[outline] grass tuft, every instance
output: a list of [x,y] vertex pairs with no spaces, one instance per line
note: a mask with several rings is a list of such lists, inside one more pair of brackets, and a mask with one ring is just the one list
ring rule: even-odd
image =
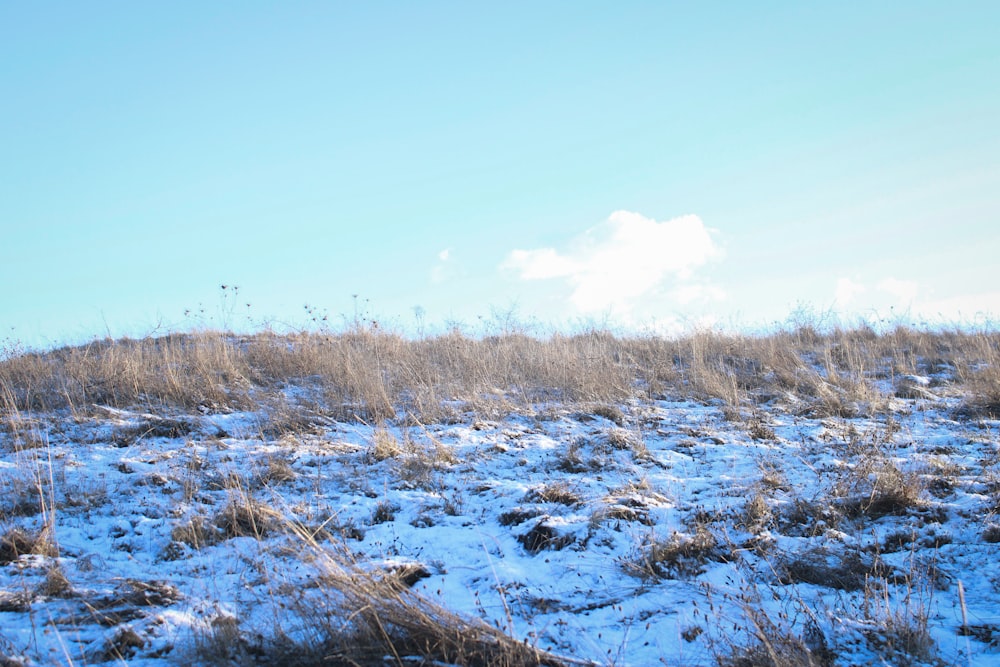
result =
[[704,572],[704,566],[709,562],[727,562],[730,557],[728,551],[723,548],[714,534],[705,527],[698,525],[692,534],[673,533],[668,539],[652,537],[647,539],[631,557],[623,560],[622,565],[626,573],[646,580],[656,580],[694,577]]
[[53,538],[51,530],[46,528],[39,531],[31,532],[16,528],[11,528],[0,537],[0,565],[7,563],[15,562],[21,555],[38,555],[54,557],[58,555],[58,548]]

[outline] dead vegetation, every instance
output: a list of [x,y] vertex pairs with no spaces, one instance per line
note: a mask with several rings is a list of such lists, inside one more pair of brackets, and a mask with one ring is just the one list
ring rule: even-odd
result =
[[455,614],[411,590],[413,582],[430,575],[421,567],[410,566],[385,570],[365,568],[354,562],[348,552],[333,550],[315,541],[311,535],[288,525],[288,531],[297,535],[300,549],[308,553],[302,558],[314,572],[310,584],[299,588],[290,605],[281,610],[283,618],[279,631],[250,642],[240,627],[240,619],[224,614],[214,617],[203,630],[198,645],[197,660],[297,666],[340,665],[345,666],[427,664],[468,665],[472,667],[563,667],[591,664],[543,651],[487,623]]
[[924,483],[917,471],[904,471],[893,455],[890,435],[877,431],[863,437],[853,436],[845,448],[849,460],[837,473],[830,492],[841,512],[850,519],[862,516],[874,519],[884,516],[902,514],[924,505]]
[[227,503],[211,519],[201,514],[196,514],[177,524],[171,529],[171,538],[175,544],[183,544],[195,549],[211,546],[232,538],[245,537],[260,539],[277,530],[284,525],[284,518],[280,511],[238,490],[232,493]]
[[641,578],[653,580],[693,577],[704,572],[705,566],[711,562],[725,562],[731,558],[730,553],[713,533],[704,525],[697,525],[690,534],[674,533],[666,539],[650,536],[632,555],[621,563],[627,573]]
[[[990,332],[849,329],[819,330],[806,326],[756,337],[704,331],[673,339],[593,331],[536,338],[516,331],[476,338],[458,331],[413,340],[375,327],[284,335],[202,332],[142,340],[104,341],[46,352],[19,352],[0,360],[0,431],[4,450],[24,461],[27,474],[2,481],[0,563],[28,567],[26,556],[42,556],[47,568],[26,590],[0,595],[0,611],[28,612],[38,598],[79,595],[56,558],[60,554],[52,529],[5,528],[28,518],[47,527],[52,511],[94,508],[107,502],[107,486],[84,487],[60,478],[59,463],[40,464],[57,432],[37,414],[52,410],[79,422],[96,415],[116,419],[106,438],[124,455],[116,470],[140,480],[135,486],[176,499],[179,509],[163,519],[171,541],[158,557],[173,563],[212,547],[278,549],[264,540],[289,538],[282,546],[319,571],[315,579],[299,589],[269,636],[256,635],[237,617],[221,610],[206,621],[197,644],[197,660],[221,663],[360,665],[389,664],[564,665],[575,662],[540,650],[511,631],[447,611],[411,590],[415,581],[431,575],[424,566],[406,566],[394,575],[356,563],[342,547],[403,518],[419,529],[463,516],[463,501],[495,490],[490,484],[447,487],[442,478],[456,468],[472,478],[478,458],[461,458],[425,427],[462,421],[477,427],[515,412],[525,429],[477,457],[505,457],[526,471],[512,503],[492,517],[516,550],[537,561],[598,545],[626,544],[613,567],[641,591],[678,584],[695,586],[715,566],[760,570],[775,599],[800,584],[864,599],[852,637],[899,664],[921,664],[934,658],[923,583],[891,557],[947,545],[948,535],[916,530],[940,520],[940,501],[969,483],[971,462],[953,463],[945,447],[912,463],[913,449],[902,451],[894,414],[932,404],[971,428],[1000,414],[1000,337]],[[633,481],[659,469],[682,475],[731,441],[764,453],[728,478],[730,506],[691,518],[673,532],[660,522],[670,501],[643,480],[611,492],[597,484],[608,471],[626,471]],[[718,664],[735,667],[836,664],[829,624],[776,615],[760,600],[741,600],[749,643],[727,645],[716,657]],[[243,470],[205,452],[225,449],[229,433],[207,431],[197,417],[254,407],[256,439],[277,446]],[[109,596],[89,600],[91,614],[110,623],[139,607],[172,605],[182,594],[168,583],[127,581]],[[350,459],[352,467],[330,504],[296,508],[309,516],[309,529],[291,523],[277,495],[291,487],[320,486],[325,465]],[[687,424],[666,430],[643,416],[651,401],[668,399],[710,406],[723,425]],[[561,415],[584,429],[554,442],[544,461],[529,466],[516,439]],[[183,471],[171,477],[145,471],[144,445],[156,439],[177,440]],[[143,648],[144,639],[124,625],[91,653],[91,661],[126,660]],[[367,428],[355,448],[308,455],[306,444],[346,422]],[[975,535],[986,545],[1000,542],[996,480],[981,476],[983,520]],[[786,460],[774,454],[799,420],[822,426],[822,433]],[[341,520],[336,503],[357,491],[365,513]],[[798,465],[815,466],[813,488],[793,487],[789,473]],[[712,630],[703,618],[680,633],[691,644]],[[963,631],[996,645],[990,625],[963,624]],[[874,536],[886,522],[905,519],[915,528]],[[401,490],[418,497],[419,513],[390,493]],[[982,457],[991,457],[991,434],[984,426]],[[567,473],[565,479],[538,481],[549,473]],[[401,547],[387,542],[379,546],[388,554]],[[804,546],[779,547],[778,538]],[[854,428],[860,417],[870,430]]]
[[[771,435],[752,408],[777,403],[801,415],[847,417],[878,414],[894,394],[930,396],[964,389],[963,409],[973,415],[996,415],[1000,409],[1000,334],[959,330],[922,331],[901,326],[881,334],[864,325],[854,329],[834,328],[821,332],[809,324],[754,336],[704,331],[677,338],[622,336],[599,330],[535,337],[517,331],[477,337],[456,330],[415,340],[378,327],[356,326],[342,332],[261,333],[247,336],[208,331],[136,340],[105,340],[43,352],[17,350],[0,360],[0,381],[7,403],[20,411],[42,409],[143,406],[155,413],[173,410],[222,411],[271,402],[267,434],[305,431],[324,418],[373,422],[410,416],[424,423],[454,420],[457,405],[489,416],[550,401],[590,406],[589,412],[624,427],[626,416],[618,406],[630,399],[665,397],[723,401],[734,419],[746,420],[755,438],[766,439]],[[311,389],[310,407],[292,404],[280,391],[291,384]],[[26,434],[7,413],[3,425]],[[930,378],[915,384],[906,377]]]
[[22,555],[27,555],[31,554],[47,556],[54,556],[58,554],[58,548],[54,541],[51,529],[47,527],[37,532],[30,532],[17,528],[11,528],[0,537],[0,565],[16,561]]
[[524,502],[556,503],[572,507],[582,504],[582,498],[580,494],[573,490],[571,486],[565,482],[553,482],[531,490],[525,495]]
[[786,623],[774,620],[759,608],[748,606],[745,610],[745,622],[751,630],[753,640],[746,645],[737,645],[729,646],[717,656],[717,664],[721,667],[829,667],[834,664],[835,656],[828,646],[821,630],[814,624],[808,626],[805,634],[801,636],[790,630]]

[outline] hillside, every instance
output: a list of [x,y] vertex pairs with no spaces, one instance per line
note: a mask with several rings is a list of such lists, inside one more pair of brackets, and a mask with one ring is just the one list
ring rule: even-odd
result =
[[370,326],[343,331],[243,336],[207,331],[138,340],[109,340],[44,352],[7,349],[0,365],[0,664],[578,665],[1000,665],[1000,564],[1000,335],[992,332],[798,328],[753,337],[701,332],[674,339],[617,336],[605,331],[535,337],[514,329],[476,338],[458,331],[414,340]]

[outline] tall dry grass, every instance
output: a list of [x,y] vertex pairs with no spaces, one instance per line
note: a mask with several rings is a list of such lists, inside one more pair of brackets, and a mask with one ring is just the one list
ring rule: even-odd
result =
[[467,665],[477,667],[570,667],[596,664],[546,652],[481,620],[458,615],[410,589],[406,570],[388,570],[365,568],[354,562],[347,548],[340,551],[316,543],[309,531],[294,531],[317,574],[311,583],[302,589],[282,615],[286,628],[263,646],[258,663],[310,666],[315,665],[388,665],[425,664]]
[[477,337],[457,330],[415,339],[375,327],[355,326],[341,332],[261,333],[243,336],[221,331],[202,331],[139,339],[103,340],[44,352],[17,351],[0,360],[0,385],[8,403],[19,410],[141,406],[154,410],[224,411],[257,405],[292,384],[308,390],[313,406],[339,419],[373,421],[410,417],[424,422],[453,417],[459,411],[502,412],[548,403],[608,403],[666,397],[719,402],[735,417],[745,416],[756,406],[776,404],[801,413],[848,416],[882,411],[900,376],[931,375],[934,392],[963,394],[970,415],[1000,415],[1000,333],[985,331],[927,331],[901,327],[880,334],[865,326],[819,332],[810,325],[756,335],[698,331],[672,338],[649,335],[617,335],[604,329],[534,337],[517,330]]

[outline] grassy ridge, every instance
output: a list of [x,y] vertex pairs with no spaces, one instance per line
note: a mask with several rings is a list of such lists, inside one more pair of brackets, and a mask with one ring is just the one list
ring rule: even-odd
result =
[[823,334],[808,326],[756,336],[698,332],[677,338],[617,335],[601,330],[539,338],[515,332],[475,338],[459,332],[413,339],[375,328],[356,327],[340,333],[259,334],[246,336],[212,330],[144,339],[105,340],[46,352],[11,352],[0,364],[0,383],[6,403],[19,410],[85,408],[92,405],[210,411],[236,409],[280,398],[282,388],[292,384],[309,387],[313,406],[341,419],[372,421],[408,417],[425,422],[445,419],[469,408],[486,414],[525,408],[545,402],[606,402],[661,397],[722,400],[735,413],[777,401],[803,413],[849,416],[879,412],[887,396],[886,386],[899,389],[900,378],[909,375],[933,376],[941,391],[958,390],[968,410],[990,414],[1000,413],[1000,334],[995,332],[925,331],[901,327],[880,335],[869,328],[837,329]]

